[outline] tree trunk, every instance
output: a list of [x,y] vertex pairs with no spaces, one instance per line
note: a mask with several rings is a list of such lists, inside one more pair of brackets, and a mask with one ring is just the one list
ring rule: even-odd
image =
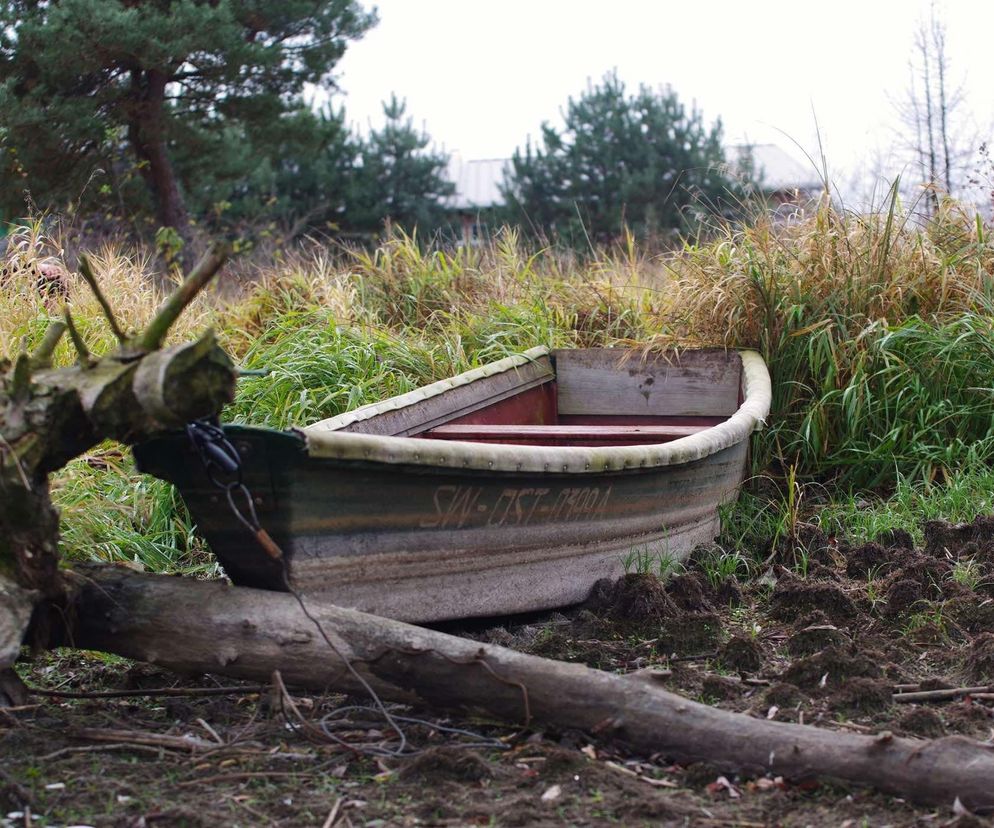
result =
[[188,235],[189,219],[167,147],[165,115],[165,92],[168,78],[165,73],[157,70],[141,71],[136,69],[132,75],[132,89],[136,99],[128,129],[129,139],[140,165],[140,169],[155,202],[157,218],[160,226],[174,228],[184,241]]
[[360,695],[366,692],[346,665],[350,664],[382,698],[442,708],[476,710],[517,723],[577,729],[622,742],[645,754],[660,752],[680,762],[707,760],[725,769],[754,774],[773,773],[793,777],[823,776],[867,785],[921,802],[951,806],[957,797],[968,808],[994,808],[994,750],[960,736],[928,741],[895,738],[888,733],[873,737],[753,718],[696,703],[660,689],[647,677],[618,675],[528,655],[325,604],[303,600],[320,627],[304,615],[294,595],[168,577],[137,574],[123,568],[97,567],[82,570],[71,614],[80,620],[72,634],[75,645],[147,661],[181,672],[209,672],[264,682],[277,669],[287,682],[318,690],[334,689]]
[[[13,364],[0,359],[0,672],[13,664],[29,623],[25,603],[41,605],[34,615],[30,645],[46,646],[50,620],[58,618],[66,599],[65,577],[58,560],[59,518],[49,494],[48,475],[108,437],[128,444],[164,429],[179,427],[196,418],[215,415],[234,395],[235,369],[210,332],[197,341],[159,350],[171,324],[223,263],[224,253],[216,249],[206,256],[138,338],[126,339],[84,259],[79,270],[91,286],[121,346],[98,360],[89,354],[67,311],[66,324],[54,323],[34,355],[22,353]],[[52,352],[67,329],[79,354],[78,365],[55,370],[48,367]]]

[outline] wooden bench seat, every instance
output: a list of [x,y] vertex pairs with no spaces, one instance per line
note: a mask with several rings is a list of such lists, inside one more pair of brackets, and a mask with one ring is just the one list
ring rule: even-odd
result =
[[710,426],[685,425],[531,425],[448,424],[435,427],[417,436],[433,439],[452,440],[487,443],[554,446],[614,446],[664,443],[701,432]]

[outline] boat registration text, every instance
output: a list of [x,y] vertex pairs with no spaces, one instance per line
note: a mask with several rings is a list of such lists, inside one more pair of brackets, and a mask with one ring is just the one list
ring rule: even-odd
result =
[[495,499],[485,497],[485,487],[468,485],[439,485],[433,491],[433,515],[420,521],[420,528],[462,528],[465,524],[493,526],[527,526],[533,521],[570,521],[586,519],[603,512],[609,500],[612,487],[587,486],[562,488],[553,492],[550,488],[510,487],[503,488]]

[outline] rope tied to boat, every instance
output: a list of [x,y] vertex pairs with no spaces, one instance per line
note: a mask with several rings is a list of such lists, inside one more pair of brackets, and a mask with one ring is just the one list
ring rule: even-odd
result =
[[[400,722],[424,725],[440,733],[468,737],[471,741],[454,745],[460,747],[484,747],[507,749],[507,745],[498,739],[490,739],[480,734],[397,714],[390,711],[370,684],[356,669],[352,662],[333,641],[318,618],[310,612],[300,592],[292,586],[289,579],[288,564],[282,550],[260,523],[255,507],[253,496],[243,479],[243,462],[237,447],[229,440],[217,418],[194,420],[185,426],[188,440],[198,455],[210,484],[224,492],[233,516],[253,535],[266,554],[280,564],[282,585],[295,599],[304,615],[315,627],[324,641],[336,654],[373,702],[373,707],[346,706],[323,717],[318,724],[328,741],[368,755],[397,758],[418,755],[424,751],[411,746]],[[398,745],[394,747],[364,744],[358,746],[348,742],[333,732],[342,722],[341,717],[344,713],[373,709],[379,713],[398,737]],[[246,508],[240,509],[236,495],[244,501]]]
[[[207,477],[211,484],[224,492],[233,516],[253,534],[263,551],[274,560],[283,561],[283,552],[259,521],[252,494],[244,483],[241,456],[236,447],[228,439],[218,420],[200,419],[187,424],[186,431],[189,441],[198,454]],[[236,501],[236,494],[241,496],[245,504],[244,511]]]

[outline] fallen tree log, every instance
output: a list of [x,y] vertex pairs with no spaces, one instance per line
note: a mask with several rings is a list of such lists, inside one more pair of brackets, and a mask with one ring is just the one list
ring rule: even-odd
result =
[[291,594],[135,573],[122,568],[97,567],[80,571],[73,607],[78,620],[73,644],[154,663],[179,672],[209,672],[259,681],[278,669],[287,683],[314,689],[364,694],[346,659],[381,698],[441,708],[481,711],[514,723],[577,729],[621,742],[644,754],[661,753],[679,762],[707,761],[724,770],[755,774],[771,773],[792,778],[825,777],[863,784],[919,802],[950,806],[957,800],[972,810],[994,810],[994,749],[960,736],[924,741],[899,738],[884,733],[874,737],[753,718],[696,703],[661,689],[650,677],[616,675],[578,665],[549,660],[334,606],[304,600],[310,619]]

